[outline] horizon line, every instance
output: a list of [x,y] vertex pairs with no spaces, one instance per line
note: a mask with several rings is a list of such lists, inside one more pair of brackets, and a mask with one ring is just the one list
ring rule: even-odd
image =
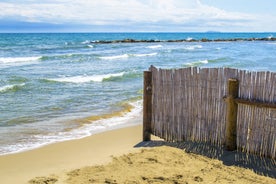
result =
[[132,31],[113,31],[90,31],[67,31],[62,32],[56,31],[58,32],[52,31],[54,32],[48,31],[50,32],[45,31],[39,32],[31,32],[33,31],[27,32],[1,32],[0,30],[0,34],[34,34],[32,33],[39,34],[63,34],[65,33],[70,34],[74,34],[87,33],[85,34],[92,33],[276,33],[276,31],[239,31],[230,31],[226,32],[222,31],[186,31],[188,32],[182,31]]

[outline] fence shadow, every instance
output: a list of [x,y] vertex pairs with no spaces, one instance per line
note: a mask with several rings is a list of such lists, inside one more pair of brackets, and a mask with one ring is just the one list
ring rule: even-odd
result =
[[133,147],[151,147],[168,146],[178,148],[184,150],[189,153],[193,153],[198,154],[212,158],[220,160],[227,166],[237,166],[253,170],[256,173],[262,175],[271,177],[276,179],[276,160],[262,157],[258,156],[259,155],[248,154],[238,151],[226,151],[223,146],[212,145],[205,142],[194,142],[190,141],[182,142],[168,142],[160,140],[150,141],[141,142]]

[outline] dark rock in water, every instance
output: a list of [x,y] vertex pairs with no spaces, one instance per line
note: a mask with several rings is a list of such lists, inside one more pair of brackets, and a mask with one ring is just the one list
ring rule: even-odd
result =
[[206,38],[202,38],[201,41],[202,42],[209,42],[212,41]]
[[125,39],[121,41],[124,43],[129,43],[138,42],[136,40],[132,39]]

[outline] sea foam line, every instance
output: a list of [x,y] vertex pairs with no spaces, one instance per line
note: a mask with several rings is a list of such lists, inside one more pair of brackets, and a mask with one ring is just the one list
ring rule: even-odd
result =
[[108,56],[98,57],[101,59],[105,60],[109,60],[122,59],[127,58],[130,56],[128,54],[124,54],[122,55]]
[[84,41],[80,43],[84,44],[88,44],[92,42],[88,40],[87,40]]
[[126,54],[120,55],[108,56],[98,57],[101,59],[105,60],[109,60],[124,59],[130,57],[141,57],[154,56],[158,54],[156,53],[147,53],[143,54]]
[[188,46],[183,49],[187,50],[191,50],[200,49],[204,46],[200,45],[191,45],[193,46]]
[[154,56],[158,54],[156,53],[151,53],[147,54],[133,54],[133,56],[138,57],[152,56]]
[[164,46],[160,45],[152,45],[145,48],[155,49],[162,48]]
[[201,60],[199,61],[192,62],[190,63],[186,63],[186,65],[191,66],[197,66],[203,64],[207,64],[210,62],[207,60]]
[[0,59],[0,63],[12,63],[23,62],[27,62],[39,60],[43,57],[41,56],[37,56],[39,57],[1,57]]
[[96,75],[88,76],[84,75],[78,76],[68,77],[56,78],[48,79],[46,80],[60,82],[75,83],[79,83],[96,82],[101,82],[106,79],[113,77],[120,77],[124,75],[125,73],[126,72],[121,72],[119,73],[110,74],[100,75]]
[[0,87],[0,93],[3,93],[16,88],[19,87],[21,87],[25,85],[25,83],[21,84],[17,84],[11,85],[7,85]]

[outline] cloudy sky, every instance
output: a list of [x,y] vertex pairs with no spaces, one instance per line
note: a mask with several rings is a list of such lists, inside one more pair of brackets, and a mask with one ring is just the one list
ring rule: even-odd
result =
[[276,32],[276,0],[193,0],[1,0],[0,5],[0,32],[200,32],[211,31],[234,32]]

